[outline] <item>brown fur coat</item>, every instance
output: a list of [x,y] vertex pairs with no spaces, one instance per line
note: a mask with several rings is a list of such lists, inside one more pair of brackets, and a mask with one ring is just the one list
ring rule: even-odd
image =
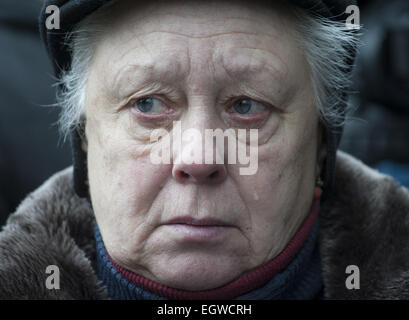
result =
[[[336,185],[332,193],[321,206],[320,217],[320,245],[326,298],[335,299],[409,299],[409,191],[400,186],[391,178],[376,172],[350,156],[340,152],[337,157],[336,178]],[[93,265],[95,261],[95,241],[93,235],[94,214],[87,200],[78,198],[73,192],[72,179],[72,169],[70,168],[55,175],[25,199],[15,213],[11,215],[6,225],[0,234],[0,299],[107,299],[106,290],[97,278]],[[357,265],[360,270],[360,290],[347,290],[345,283],[347,277],[346,270],[347,265]],[[60,270],[60,290],[47,290],[45,283],[48,276],[45,271],[48,265],[57,265]]]

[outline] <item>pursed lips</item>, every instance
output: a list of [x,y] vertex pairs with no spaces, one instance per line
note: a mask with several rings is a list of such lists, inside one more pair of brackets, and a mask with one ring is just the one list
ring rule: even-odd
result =
[[219,219],[209,218],[200,218],[200,219],[189,216],[179,216],[181,217],[176,217],[171,219],[167,222],[164,224],[183,224],[195,226],[204,226],[202,227],[211,226],[215,226],[232,227],[232,225],[225,222]]
[[234,226],[223,221],[219,219],[209,218],[203,218],[199,219],[189,216],[179,216],[171,219],[164,223],[163,225],[171,228],[173,232],[177,233],[178,235],[182,236],[183,240],[190,241],[200,241],[209,240],[217,237],[221,235],[225,232],[234,227]]

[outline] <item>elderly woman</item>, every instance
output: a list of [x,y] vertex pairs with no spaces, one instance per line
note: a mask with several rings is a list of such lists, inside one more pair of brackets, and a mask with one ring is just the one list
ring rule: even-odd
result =
[[[22,203],[0,235],[0,297],[5,298],[147,299],[237,299],[409,298],[409,284],[405,276],[409,271],[409,193],[390,178],[373,171],[352,157],[336,151],[345,110],[345,97],[356,38],[346,24],[344,12],[351,1],[234,1],[76,1],[46,1],[41,24],[43,37],[55,65],[60,87],[61,125],[64,134],[72,136],[75,166],[56,174]],[[46,7],[51,4],[59,6],[61,29],[47,29]],[[223,132],[216,146],[203,143],[206,130]],[[232,161],[235,150],[251,156],[249,161]],[[153,161],[152,153],[170,155],[170,161]],[[183,134],[176,142],[176,128]],[[254,170],[240,171],[251,166]]]

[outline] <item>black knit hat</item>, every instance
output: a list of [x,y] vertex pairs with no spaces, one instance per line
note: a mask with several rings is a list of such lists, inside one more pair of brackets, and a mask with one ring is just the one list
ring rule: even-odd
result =
[[[49,55],[52,60],[57,77],[59,78],[63,70],[69,70],[71,63],[71,54],[65,38],[67,33],[73,30],[76,24],[103,5],[113,0],[45,0],[39,19],[41,36],[46,46]],[[348,5],[356,5],[356,0],[288,0],[293,4],[309,11],[315,15],[331,19],[337,21],[346,21],[347,16],[345,12]],[[81,139],[78,132],[74,131],[71,135],[71,140],[73,155],[74,177],[74,185],[76,193],[81,197],[89,197],[87,182],[87,172],[86,155],[81,147]],[[327,192],[333,184],[335,167],[336,153],[342,133],[342,126],[333,127],[329,124],[325,124],[325,135],[327,147],[327,155],[322,176],[324,183],[324,187]],[[46,20],[49,14],[46,13],[46,8],[51,5],[56,5],[60,11],[60,29],[47,30],[46,26]],[[346,102],[339,109],[346,111]],[[351,48],[351,57],[355,55],[354,48]],[[348,62],[352,69],[353,59]],[[345,70],[347,73],[351,70]]]

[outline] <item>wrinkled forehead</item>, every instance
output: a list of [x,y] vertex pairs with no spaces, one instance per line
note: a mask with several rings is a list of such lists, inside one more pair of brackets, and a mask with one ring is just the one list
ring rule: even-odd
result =
[[133,74],[139,73],[159,77],[170,75],[169,83],[190,72],[191,65],[184,63],[195,56],[194,49],[200,57],[194,60],[194,65],[199,69],[208,68],[210,60],[213,65],[221,66],[230,76],[238,79],[242,75],[256,75],[268,71],[277,81],[284,81],[285,76],[289,74],[288,65],[297,70],[297,64],[301,62],[299,49],[296,42],[295,22],[289,10],[278,2],[258,1],[250,2],[228,0],[220,1],[187,1],[173,0],[169,1],[152,1],[148,3],[120,1],[110,8],[102,35],[97,43],[96,54],[105,72],[110,74],[112,85],[127,77],[127,69]]

